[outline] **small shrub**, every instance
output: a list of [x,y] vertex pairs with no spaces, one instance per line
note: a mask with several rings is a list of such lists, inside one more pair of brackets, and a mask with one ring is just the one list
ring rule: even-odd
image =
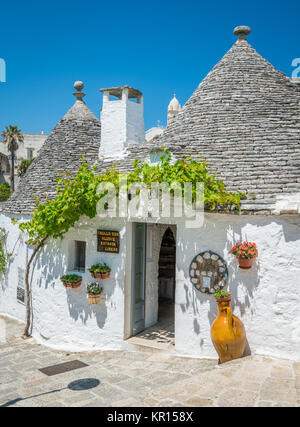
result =
[[220,290],[217,290],[215,294],[213,296],[216,298],[227,298],[229,295],[230,294],[226,291],[222,290],[218,289]]
[[95,295],[99,295],[103,292],[103,288],[97,283],[92,283],[87,286],[87,293],[90,294]]
[[78,281],[82,279],[82,277],[76,274],[67,274],[65,275],[60,278],[62,280],[60,281],[66,282],[71,284]]
[[92,265],[89,269],[90,272],[93,273],[103,273],[101,274],[109,273],[111,272],[111,268],[105,263],[103,264],[99,263],[95,265]]
[[3,183],[1,184],[0,185],[0,202],[6,202],[4,201],[8,200],[11,195],[11,188],[8,183]]

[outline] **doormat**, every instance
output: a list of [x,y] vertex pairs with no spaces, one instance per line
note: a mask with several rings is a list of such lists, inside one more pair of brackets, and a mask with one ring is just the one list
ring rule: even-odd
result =
[[90,366],[78,360],[74,360],[72,361],[68,362],[50,366],[45,368],[39,369],[39,371],[48,376],[52,376],[60,374],[79,369],[85,367]]

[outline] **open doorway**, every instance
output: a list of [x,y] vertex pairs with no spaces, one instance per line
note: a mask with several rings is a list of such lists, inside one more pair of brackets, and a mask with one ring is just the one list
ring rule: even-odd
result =
[[158,321],[165,330],[174,334],[174,319],[175,289],[176,279],[175,275],[176,269],[176,242],[171,228],[168,228],[165,232],[162,240],[159,257],[158,293]]
[[[176,273],[176,226],[171,226],[150,224],[146,228],[144,244],[147,249],[142,257],[137,257],[137,251],[139,247],[137,238],[134,239],[134,258],[144,260],[145,264],[145,268],[136,269],[139,263],[135,262],[133,289],[135,289],[140,281],[136,279],[142,277],[139,271],[144,271],[143,312],[143,324],[139,322],[140,316],[140,312],[135,296],[134,299],[134,325],[138,325],[132,333],[134,343],[137,344],[164,349],[173,350],[175,343],[175,295]],[[135,232],[136,236],[140,228],[136,228]],[[138,295],[141,293],[135,291],[133,295]]]

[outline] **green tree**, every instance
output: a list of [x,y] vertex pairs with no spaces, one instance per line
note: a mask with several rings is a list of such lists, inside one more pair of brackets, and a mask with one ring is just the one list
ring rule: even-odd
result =
[[5,183],[0,184],[0,202],[5,202],[11,195],[11,189],[8,183],[5,182]]
[[17,149],[18,151],[19,145],[17,145],[23,141],[23,135],[21,134],[21,130],[17,127],[19,126],[13,126],[11,125],[7,127],[6,126],[5,131],[3,131],[1,135],[3,139],[3,143],[7,143],[8,145],[8,150],[11,154],[11,188],[13,193],[15,188],[14,182],[15,172],[15,156]]

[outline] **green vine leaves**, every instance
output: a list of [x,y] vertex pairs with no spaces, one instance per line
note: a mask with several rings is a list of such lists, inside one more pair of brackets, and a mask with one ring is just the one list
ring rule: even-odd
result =
[[77,222],[84,215],[93,219],[97,213],[97,205],[100,199],[107,195],[107,191],[96,192],[100,183],[109,183],[114,185],[116,197],[118,196],[122,179],[126,177],[127,192],[133,183],[141,183],[150,189],[152,183],[166,183],[170,185],[175,181],[180,183],[191,182],[193,187],[192,195],[194,202],[196,194],[196,184],[200,182],[204,183],[204,206],[206,210],[214,211],[221,208],[229,210],[240,209],[240,201],[244,194],[239,192],[235,193],[227,191],[224,184],[212,171],[206,162],[193,160],[189,157],[180,159],[172,162],[171,155],[167,150],[163,149],[166,155],[161,157],[159,164],[153,165],[136,160],[133,164],[133,170],[127,173],[121,172],[115,166],[100,174],[97,167],[91,167],[83,160],[79,171],[73,175],[69,173],[57,179],[56,197],[42,203],[38,200],[31,220],[20,224],[19,228],[28,233],[29,238],[28,243],[36,245],[43,244],[48,237],[56,238],[62,238]]

